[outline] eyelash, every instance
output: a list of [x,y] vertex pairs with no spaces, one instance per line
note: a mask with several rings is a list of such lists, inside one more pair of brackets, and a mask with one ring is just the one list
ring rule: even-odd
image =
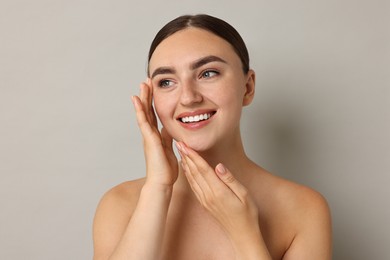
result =
[[[200,78],[211,78],[216,76],[220,74],[218,71],[214,70],[206,70],[204,71],[200,74]],[[208,76],[204,76],[209,73],[213,73],[216,75]]]
[[[211,78],[219,75],[220,73],[218,71],[214,70],[205,70],[200,74],[199,78]],[[158,86],[161,88],[166,88],[170,87],[173,83],[172,80],[165,79],[158,81]],[[210,76],[205,76],[210,73],[211,73],[215,74]]]
[[[160,80],[158,84],[159,87],[162,88],[167,88],[172,85],[172,81],[167,79],[162,79],[164,80]],[[168,83],[168,85],[165,84]]]

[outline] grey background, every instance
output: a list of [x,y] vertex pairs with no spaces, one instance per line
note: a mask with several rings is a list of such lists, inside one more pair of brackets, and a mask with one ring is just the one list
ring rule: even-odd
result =
[[247,43],[257,75],[257,90],[254,104],[245,109],[242,122],[244,142],[251,158],[273,173],[315,188],[327,198],[332,211],[334,227],[334,259],[390,259],[390,209],[388,199],[390,195],[390,9],[388,1],[321,0],[279,1],[160,1],[56,0],[50,1],[0,0],[0,259],[92,259],[91,225],[96,206],[103,193],[116,184],[144,175],[144,162],[140,136],[129,96],[138,93],[138,85],[145,77],[146,56],[150,42],[159,28],[168,21],[181,14],[208,13],[225,19],[237,28]]

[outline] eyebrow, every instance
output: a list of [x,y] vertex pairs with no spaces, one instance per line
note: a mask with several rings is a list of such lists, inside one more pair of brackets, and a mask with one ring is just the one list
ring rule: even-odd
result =
[[[201,58],[192,63],[190,67],[192,71],[204,65],[213,62],[218,62],[227,63],[226,61],[221,58],[217,56],[211,55],[209,55]],[[153,78],[158,75],[161,74],[173,74],[177,71],[174,68],[170,67],[159,67],[152,73],[151,78]]]
[[211,55],[204,57],[199,59],[192,64],[191,67],[192,70],[196,69],[208,63],[213,62],[218,62],[227,63],[226,61],[221,58],[217,56]]
[[176,72],[173,68],[169,67],[160,67],[155,70],[154,71],[151,76],[151,78],[153,78],[158,75],[161,74],[174,74]]

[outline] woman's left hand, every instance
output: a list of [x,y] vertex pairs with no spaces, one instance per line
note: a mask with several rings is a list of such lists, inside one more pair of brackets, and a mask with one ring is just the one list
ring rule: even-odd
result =
[[247,190],[222,163],[218,164],[214,169],[197,153],[180,141],[177,146],[182,158],[182,166],[189,183],[199,202],[207,209],[229,234],[229,236],[235,236],[247,230],[259,229],[257,208]]
[[258,210],[248,191],[233,175],[222,163],[218,164],[214,169],[197,153],[182,142],[176,143],[182,159],[182,166],[188,181],[197,198],[203,207],[207,209],[227,233],[233,245],[237,259],[272,259],[268,251],[262,236],[258,220]]

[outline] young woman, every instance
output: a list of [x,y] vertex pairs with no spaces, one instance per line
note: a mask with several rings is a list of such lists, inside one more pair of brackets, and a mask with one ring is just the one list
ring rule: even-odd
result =
[[[105,194],[98,207],[94,222],[94,259],[180,260],[279,259],[315,260],[331,259],[331,229],[329,209],[323,197],[313,190],[272,175],[250,160],[244,150],[240,133],[240,117],[243,106],[249,105],[253,100],[255,88],[255,72],[250,69],[248,53],[245,44],[235,29],[220,19],[206,15],[180,16],[170,22],[159,31],[152,43],[149,54],[148,78],[140,87],[140,95],[132,97],[137,117],[137,121],[143,137],[146,162],[146,178],[123,183],[115,187]],[[157,127],[155,111],[163,126],[160,132]],[[176,158],[172,145],[177,147],[181,158]]]

